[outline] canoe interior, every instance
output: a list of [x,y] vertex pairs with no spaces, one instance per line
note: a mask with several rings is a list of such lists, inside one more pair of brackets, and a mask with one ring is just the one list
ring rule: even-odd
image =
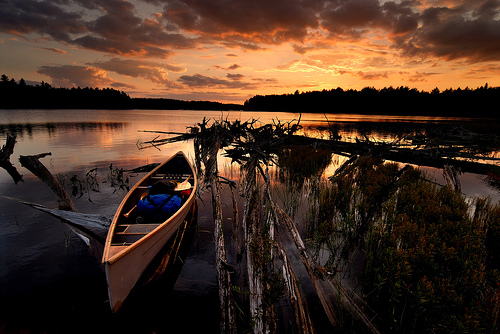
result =
[[[179,182],[184,182],[190,175],[189,182],[192,188],[195,181],[192,172],[191,166],[182,154],[178,154],[165,164],[161,165],[149,175],[139,182],[128,194],[125,202],[115,217],[116,223],[111,242],[111,246],[129,246],[136,242],[159,226],[161,224],[152,224],[147,221],[141,223],[137,223],[138,211],[133,209],[140,199],[148,193],[149,187],[159,180],[173,180]],[[133,210],[128,218],[123,215],[129,212]]]

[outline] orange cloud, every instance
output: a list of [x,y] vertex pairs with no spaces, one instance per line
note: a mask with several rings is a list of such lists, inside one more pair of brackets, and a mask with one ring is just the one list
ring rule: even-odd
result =
[[50,77],[53,81],[53,85],[63,87],[92,87],[113,86],[116,82],[116,81],[108,77],[106,71],[93,67],[70,65],[63,65],[59,66],[43,66],[39,68],[37,72]]

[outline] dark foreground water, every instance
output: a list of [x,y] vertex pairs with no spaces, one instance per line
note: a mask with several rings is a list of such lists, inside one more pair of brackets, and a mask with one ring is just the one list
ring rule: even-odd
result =
[[[101,267],[99,250],[91,249],[77,232],[53,217],[7,198],[12,197],[53,208],[57,207],[57,199],[50,189],[19,164],[18,156],[49,152],[53,154],[41,160],[50,171],[69,184],[73,175],[82,182],[89,180],[88,172],[96,168],[97,189],[78,188],[73,199],[78,212],[97,213],[111,217],[127,191],[111,181],[116,168],[129,169],[163,160],[181,149],[192,159],[192,142],[183,142],[162,146],[160,150],[154,148],[139,150],[137,144],[153,138],[157,135],[139,130],[156,130],[182,132],[205,117],[240,119],[258,118],[266,123],[276,119],[287,121],[298,119],[300,115],[294,114],[187,111],[133,111],[37,110],[0,110],[0,143],[4,145],[7,132],[17,136],[17,143],[11,160],[23,176],[24,182],[15,184],[5,170],[0,170],[0,333],[189,333],[194,332],[219,333],[218,298],[215,273],[212,214],[208,194],[203,194],[198,203],[196,222],[185,240],[182,261],[160,280],[136,293],[120,313],[114,314],[109,310],[105,277]],[[328,120],[353,125],[343,128],[342,136],[353,138],[361,133],[388,139],[403,128],[415,124],[434,122],[460,124],[471,120],[456,120],[384,117],[338,116],[329,115]],[[480,177],[466,173],[461,179],[464,192],[469,196],[490,196],[496,201],[500,198],[496,191],[485,186]],[[324,121],[324,115],[306,114],[301,116],[305,131],[316,135],[316,129],[308,127]],[[228,177],[234,177],[229,162],[221,158],[220,163]],[[131,186],[143,175],[124,173]],[[327,169],[326,174],[332,174],[343,159],[334,159],[335,163]],[[390,122],[390,127],[380,127],[380,121]],[[496,124],[487,123],[486,127],[496,128]],[[224,215],[231,216],[228,207]],[[311,308],[315,307],[313,298]]]

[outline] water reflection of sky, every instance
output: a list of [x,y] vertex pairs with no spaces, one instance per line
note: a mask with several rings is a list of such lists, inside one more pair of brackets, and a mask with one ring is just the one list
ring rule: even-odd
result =
[[[0,110],[0,141],[4,143],[7,133],[18,135],[12,162],[20,169],[22,174],[28,174],[18,163],[18,155],[31,155],[48,152],[53,154],[41,160],[54,173],[62,173],[70,171],[86,171],[95,167],[105,167],[112,163],[117,167],[130,168],[164,160],[168,156],[180,150],[187,152],[188,156],[193,156],[192,142],[182,142],[169,144],[158,148],[139,150],[137,144],[158,137],[155,133],[142,132],[142,130],[153,130],[184,133],[188,127],[200,123],[203,119],[256,120],[255,126],[268,123],[296,123],[300,118],[300,123],[303,127],[300,133],[310,136],[327,138],[323,127],[334,124],[344,140],[352,141],[357,137],[366,136],[373,140],[394,140],[406,131],[412,133],[433,126],[464,124],[489,130],[491,125],[484,125],[484,121],[433,117],[418,117],[307,114],[232,111],[228,112],[212,111],[104,110]],[[461,176],[464,188],[471,189],[468,193],[495,195],[496,191],[484,191],[485,185],[479,177],[466,175]],[[332,173],[346,158],[338,157],[326,173]],[[7,178],[6,172],[1,174],[0,180]],[[158,138],[165,138],[169,135],[163,134]]]

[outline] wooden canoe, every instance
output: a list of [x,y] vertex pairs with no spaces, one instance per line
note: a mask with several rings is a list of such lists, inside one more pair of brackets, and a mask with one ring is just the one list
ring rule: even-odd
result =
[[[113,313],[117,311],[152,260],[177,230],[180,224],[184,221],[194,202],[197,183],[196,173],[183,152],[178,152],[142,178],[127,194],[118,208],[110,226],[107,236],[102,260],[105,270],[108,287],[109,302]],[[161,179],[174,180],[182,184],[184,189],[186,178],[191,191],[188,197],[183,199],[183,203],[179,210],[161,224],[152,224],[145,221],[138,223],[136,219],[139,213],[134,209],[141,197],[148,192],[149,187]]]

